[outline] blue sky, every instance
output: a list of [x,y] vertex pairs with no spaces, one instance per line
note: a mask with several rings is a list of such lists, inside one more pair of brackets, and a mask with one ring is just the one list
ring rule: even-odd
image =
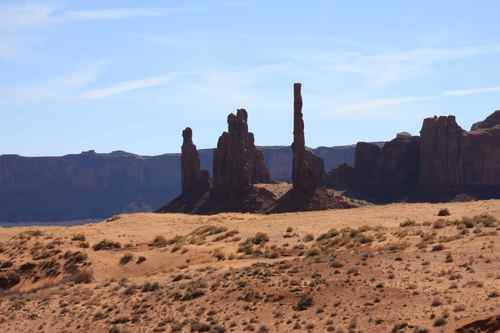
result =
[[500,107],[500,26],[498,1],[331,1],[253,1],[249,0],[191,1],[4,1],[0,3],[0,154],[15,153],[25,155],[59,155],[93,149],[99,152],[122,150],[148,155],[180,151],[181,131],[185,126],[193,127],[195,143],[201,148],[213,147],[226,125],[226,115],[240,107],[248,108],[250,129],[255,133],[257,145],[289,145],[292,138],[292,83],[302,81],[307,145],[313,147],[321,145],[329,146],[390,139],[399,131],[419,132],[423,117],[454,114],[465,129]]

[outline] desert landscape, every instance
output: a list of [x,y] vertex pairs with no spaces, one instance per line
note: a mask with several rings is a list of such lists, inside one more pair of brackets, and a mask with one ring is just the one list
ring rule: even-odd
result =
[[498,1],[480,3],[449,1],[383,1],[358,3],[350,1],[172,1],[1,0],[0,5],[0,279],[0,333],[500,333],[500,110]]
[[500,326],[499,277],[500,201],[491,200],[461,203],[431,204],[394,204],[351,209],[266,215],[233,213],[204,216],[177,214],[121,214],[99,224],[68,227],[21,227],[0,229],[0,287],[3,291],[0,300],[0,332],[348,332],[495,332]]

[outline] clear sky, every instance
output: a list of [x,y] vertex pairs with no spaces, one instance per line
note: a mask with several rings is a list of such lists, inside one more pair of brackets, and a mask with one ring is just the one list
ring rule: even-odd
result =
[[313,147],[392,139],[399,130],[418,134],[423,117],[454,114],[465,129],[500,107],[500,1],[446,1],[336,1],[202,0],[196,1],[66,0],[42,1],[0,0],[0,154],[15,153],[25,155],[59,155],[93,149],[99,152],[122,150],[147,155],[180,151],[181,131],[185,126],[193,127],[195,143],[201,148],[213,147],[226,125],[226,115],[242,106],[249,110],[249,124],[258,145],[290,145],[292,137],[292,83],[303,82],[306,145]]

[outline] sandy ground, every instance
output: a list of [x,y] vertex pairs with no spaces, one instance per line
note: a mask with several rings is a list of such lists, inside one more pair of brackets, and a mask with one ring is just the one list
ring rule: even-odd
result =
[[[474,323],[471,329],[457,332],[496,332],[492,328],[495,324],[475,323],[500,314],[500,246],[496,219],[500,220],[500,200],[490,200],[464,203],[428,204],[395,204],[352,209],[270,215],[240,214],[222,214],[210,216],[192,216],[180,214],[139,214],[121,215],[100,224],[66,227],[0,228],[0,332],[338,332],[453,332],[470,323]],[[446,207],[452,215],[438,218],[437,212]],[[110,240],[103,249],[93,247],[104,240]],[[488,218],[472,218],[487,213]]]

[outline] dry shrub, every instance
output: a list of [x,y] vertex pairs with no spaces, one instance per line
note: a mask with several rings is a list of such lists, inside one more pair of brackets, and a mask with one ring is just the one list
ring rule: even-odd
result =
[[102,240],[93,246],[94,251],[109,250],[121,249],[121,245],[119,242],[115,242],[110,240],[105,239],[103,240]]

